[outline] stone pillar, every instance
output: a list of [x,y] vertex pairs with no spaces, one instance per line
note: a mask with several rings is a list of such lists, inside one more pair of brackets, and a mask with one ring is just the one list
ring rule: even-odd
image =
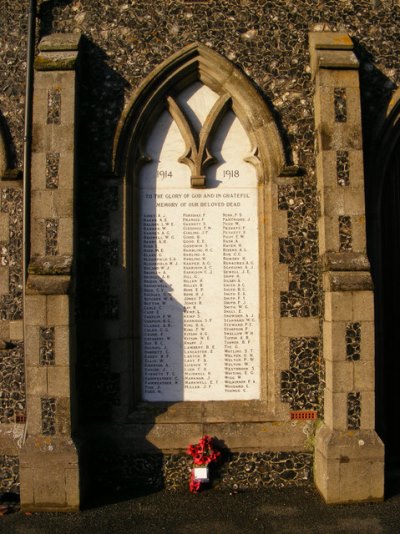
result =
[[33,138],[31,172],[31,245],[24,311],[26,352],[27,438],[20,456],[21,506],[24,510],[77,510],[80,502],[78,452],[73,436],[75,416],[75,395],[74,259],[75,252],[74,227],[74,204],[76,115],[76,67],[80,34],[56,34],[44,38],[39,45],[39,54],[35,62],[35,72],[33,114]]
[[315,83],[314,105],[315,109],[317,179],[320,202],[319,242],[323,271],[324,314],[323,319],[323,350],[325,367],[324,420],[316,435],[315,454],[315,482],[327,503],[382,500],[384,488],[384,446],[374,430],[375,399],[374,394],[374,316],[372,284],[366,250],[362,139],[358,62],[353,50],[353,43],[347,34],[337,32],[316,32],[310,34],[311,67]]

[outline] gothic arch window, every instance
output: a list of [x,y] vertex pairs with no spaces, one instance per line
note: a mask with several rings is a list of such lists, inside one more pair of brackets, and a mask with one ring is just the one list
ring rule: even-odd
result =
[[134,382],[134,402],[200,403],[203,407],[200,418],[207,418],[207,406],[218,406],[218,417],[225,421],[239,416],[232,411],[231,401],[246,401],[248,409],[241,412],[242,419],[258,417],[265,419],[276,409],[277,385],[275,334],[279,313],[279,296],[274,287],[274,266],[279,263],[277,247],[271,240],[274,213],[277,209],[275,180],[284,164],[283,148],[275,122],[263,99],[247,78],[231,63],[209,48],[198,43],[186,47],[155,69],[136,92],[120,122],[115,145],[116,172],[124,181],[126,220],[125,261],[131,276]]

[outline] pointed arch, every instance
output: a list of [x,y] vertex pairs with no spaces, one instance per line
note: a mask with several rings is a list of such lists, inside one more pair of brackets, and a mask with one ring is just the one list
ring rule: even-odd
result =
[[167,97],[176,93],[195,81],[199,80],[221,96],[228,95],[231,99],[232,110],[239,119],[246,131],[257,154],[263,173],[258,179],[265,183],[278,175],[285,163],[284,151],[281,138],[274,118],[263,99],[249,80],[233,63],[203,44],[193,43],[174,54],[150,73],[134,94],[126,107],[117,127],[114,146],[114,163],[117,176],[131,176],[133,168],[142,159],[141,146],[139,140],[144,138],[146,133],[162,110],[166,108]]

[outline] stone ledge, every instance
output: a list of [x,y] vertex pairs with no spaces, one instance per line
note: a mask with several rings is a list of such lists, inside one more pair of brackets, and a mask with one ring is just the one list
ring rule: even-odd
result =
[[79,49],[81,37],[81,33],[57,33],[44,37],[40,42],[38,47],[40,52],[36,58],[34,64],[35,69],[39,71],[54,71],[75,70],[79,53]]
[[339,69],[358,69],[359,65],[359,61],[353,52],[349,51],[339,51],[326,50],[322,51],[318,51],[315,56],[316,67],[322,68]]
[[328,252],[322,257],[324,271],[370,271],[370,263],[366,254],[350,252]]
[[3,182],[7,181],[11,181],[21,180],[23,176],[22,170],[18,169],[6,169],[3,174],[4,175],[0,176],[0,180]]
[[310,32],[309,37],[310,47],[320,50],[320,49],[327,50],[353,50],[353,43],[349,35],[345,32],[338,32],[324,31],[322,32]]
[[314,77],[320,68],[339,69],[359,69],[359,62],[353,51],[353,43],[348,34],[344,32],[309,32],[309,47],[311,59],[310,63],[313,77]]
[[29,295],[41,294],[42,295],[51,295],[68,294],[71,289],[71,277],[67,275],[29,275],[26,285],[26,293]]
[[39,44],[38,49],[41,51],[73,51],[78,50],[80,43],[81,37],[81,33],[53,33],[55,34],[48,35],[42,38]]
[[73,260],[72,256],[35,256],[31,258],[28,268],[28,273],[36,275],[67,275],[71,274],[72,270],[72,264]]
[[351,272],[336,272],[328,271],[323,274],[323,287],[325,291],[337,292],[346,291],[360,291],[373,290],[373,282],[370,273],[365,271]]
[[62,52],[51,53],[41,54],[35,58],[34,66],[35,70],[40,71],[62,71],[75,70],[77,62],[78,57],[78,53]]

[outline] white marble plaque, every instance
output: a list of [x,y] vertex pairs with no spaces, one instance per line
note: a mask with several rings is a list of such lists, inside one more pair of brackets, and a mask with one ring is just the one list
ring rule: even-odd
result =
[[[260,390],[258,197],[256,175],[253,166],[245,161],[251,149],[247,135],[233,112],[228,110],[215,135],[211,151],[217,162],[207,169],[207,189],[190,188],[190,169],[177,160],[186,150],[180,131],[168,112],[163,113],[154,128],[147,145],[147,153],[153,160],[142,168],[139,179],[141,213],[140,217],[142,376],[142,399],[150,401],[239,400],[258,399]],[[218,97],[205,86],[195,84],[179,97],[179,103],[191,117],[193,129],[200,128],[207,113]]]

